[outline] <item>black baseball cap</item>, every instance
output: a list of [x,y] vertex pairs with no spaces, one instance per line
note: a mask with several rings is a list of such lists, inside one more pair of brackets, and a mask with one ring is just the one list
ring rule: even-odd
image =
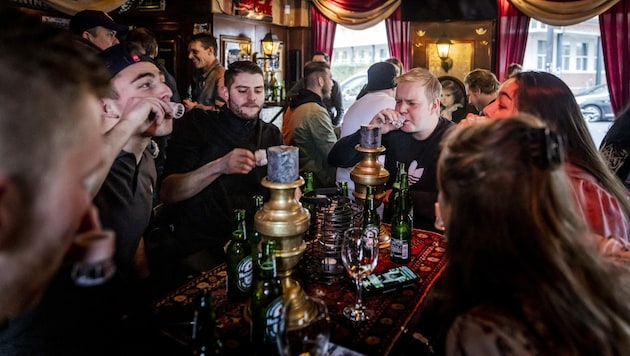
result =
[[390,63],[386,62],[377,62],[369,67],[367,72],[368,80],[366,88],[366,92],[379,90],[390,89],[395,87],[394,79],[396,76],[396,69],[394,65]]
[[100,26],[113,30],[120,34],[124,34],[129,30],[128,26],[118,24],[105,12],[97,10],[82,10],[74,15],[71,19],[69,24],[70,30],[73,34],[81,35],[85,31],[95,27]]
[[154,64],[156,63],[151,57],[143,55],[133,54],[129,51],[127,42],[123,42],[110,47],[104,50],[99,54],[103,61],[112,78],[125,68],[133,64],[141,62],[150,62]]

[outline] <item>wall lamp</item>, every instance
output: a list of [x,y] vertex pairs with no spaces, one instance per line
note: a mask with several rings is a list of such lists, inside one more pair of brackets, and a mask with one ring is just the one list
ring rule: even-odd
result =
[[261,41],[261,46],[265,57],[271,57],[278,53],[279,45],[280,45],[280,41],[277,35],[273,34],[272,32],[268,32],[265,36]]
[[453,60],[449,56],[450,49],[452,42],[445,36],[447,35],[442,35],[438,40],[436,44],[437,48],[438,57],[439,57],[441,61],[441,65],[445,72],[448,72],[453,66]]

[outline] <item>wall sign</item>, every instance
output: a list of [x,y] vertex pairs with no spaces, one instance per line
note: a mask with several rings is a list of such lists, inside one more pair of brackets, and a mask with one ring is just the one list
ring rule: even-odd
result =
[[272,20],[272,0],[239,0],[235,2],[234,10],[236,15],[271,22]]

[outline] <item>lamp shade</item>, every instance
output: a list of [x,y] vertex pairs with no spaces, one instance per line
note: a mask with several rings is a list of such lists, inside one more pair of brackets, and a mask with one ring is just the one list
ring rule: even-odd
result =
[[262,50],[265,56],[270,56],[278,52],[279,45],[280,43],[279,39],[276,35],[269,31],[261,41],[261,44]]
[[437,50],[439,58],[444,59],[448,58],[449,56],[450,47],[452,43],[446,36],[443,36],[438,39],[436,46],[437,44]]

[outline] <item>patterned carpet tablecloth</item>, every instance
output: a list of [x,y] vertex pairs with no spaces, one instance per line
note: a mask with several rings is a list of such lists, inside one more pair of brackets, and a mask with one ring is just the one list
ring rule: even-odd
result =
[[[331,342],[367,355],[385,355],[389,353],[411,319],[420,307],[430,289],[440,275],[445,265],[445,253],[446,243],[443,236],[434,232],[414,229],[412,240],[412,259],[407,265],[420,276],[420,281],[403,289],[387,293],[364,296],[364,303],[368,309],[374,310],[374,317],[367,321],[359,323],[352,322],[343,316],[344,307],[353,303],[356,291],[353,282],[346,275],[340,280],[331,284],[324,283],[309,272],[308,248],[294,275],[307,294],[319,297],[326,302],[332,322],[331,333]],[[225,263],[206,272],[163,297],[154,304],[158,323],[161,332],[182,345],[186,345],[190,340],[192,313],[191,303],[201,288],[212,290],[218,320],[219,332],[228,354],[242,355],[251,353],[249,338],[249,325],[244,316],[249,302],[234,302],[227,300],[225,291],[226,277]],[[389,260],[389,248],[383,248],[380,252],[378,265],[374,273],[398,266]],[[390,226],[384,225],[387,231]]]

